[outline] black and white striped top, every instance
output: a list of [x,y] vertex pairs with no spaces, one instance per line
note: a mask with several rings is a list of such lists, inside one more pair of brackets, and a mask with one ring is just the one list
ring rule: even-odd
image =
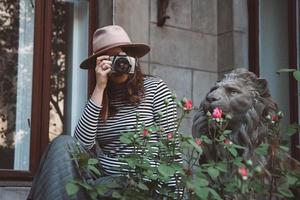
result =
[[[145,96],[139,105],[132,105],[122,99],[122,93],[111,101],[118,111],[115,116],[109,117],[104,124],[100,118],[101,107],[97,106],[92,100],[89,100],[77,125],[74,136],[84,145],[89,149],[94,145],[96,139],[104,154],[99,157],[100,162],[107,175],[113,175],[122,173],[121,168],[122,162],[118,160],[119,156],[133,152],[133,148],[120,142],[119,138],[124,131],[133,131],[137,123],[136,116],[139,112],[139,124],[144,123],[146,127],[152,126],[154,122],[158,123],[158,119],[160,126],[164,129],[164,133],[173,133],[176,129],[176,122],[177,118],[176,111],[176,103],[172,99],[170,90],[162,80],[154,77],[146,76],[144,80]],[[150,142],[158,141],[157,133],[151,133]],[[165,102],[166,98],[169,103],[167,106]],[[163,115],[159,120],[159,115]]]

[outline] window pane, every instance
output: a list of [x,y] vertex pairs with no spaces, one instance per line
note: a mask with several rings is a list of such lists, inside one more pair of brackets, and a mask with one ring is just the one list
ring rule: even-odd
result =
[[0,169],[28,170],[29,166],[30,125],[31,117],[32,72],[33,62],[33,49],[34,27],[34,1],[26,0],[18,0],[14,1],[2,0],[0,2],[0,90]]
[[271,0],[260,0],[260,28],[259,26],[260,34],[260,75],[268,80],[268,84],[272,96],[278,104],[280,110],[284,112],[285,116],[283,120],[285,126],[289,125],[289,89],[289,83],[288,74],[283,74],[277,75],[276,72],[281,68],[289,68],[288,29],[288,1],[284,0],[279,0],[275,1]]
[[[298,64],[297,69],[300,70],[300,3],[298,0],[297,3],[297,24],[296,22],[297,26],[297,66]],[[300,81],[298,81],[298,95],[299,93],[298,100],[298,122],[300,125]],[[300,140],[300,136],[299,139]],[[298,142],[300,143],[300,141]]]
[[[88,0],[55,0],[52,7],[53,16],[52,35],[52,49],[51,53],[52,59],[51,84],[50,116],[49,127],[49,135],[50,141],[57,136],[63,133],[66,134],[71,134],[73,129],[74,123],[77,119],[77,115],[78,109],[82,107],[81,105],[74,109],[79,99],[86,97],[87,83],[87,73],[79,70],[79,62],[87,57],[88,49]],[[76,92],[81,90],[81,94],[75,94],[78,96],[73,99],[74,92]],[[81,88],[76,87],[79,82]]]

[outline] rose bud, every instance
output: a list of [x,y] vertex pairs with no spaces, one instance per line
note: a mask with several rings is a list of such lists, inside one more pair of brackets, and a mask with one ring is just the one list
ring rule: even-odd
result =
[[216,107],[213,111],[212,117],[216,119],[218,119],[222,118],[222,110],[221,109],[217,107],[217,109]]

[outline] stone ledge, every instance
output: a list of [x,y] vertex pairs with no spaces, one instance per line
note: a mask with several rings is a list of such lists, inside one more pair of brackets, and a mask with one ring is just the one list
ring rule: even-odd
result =
[[0,187],[0,200],[25,200],[27,197],[29,193],[30,189],[30,187]]

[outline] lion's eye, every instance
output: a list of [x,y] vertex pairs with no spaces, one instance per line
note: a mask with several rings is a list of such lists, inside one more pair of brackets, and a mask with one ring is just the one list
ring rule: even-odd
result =
[[232,95],[236,95],[242,93],[238,90],[233,88],[228,88],[228,90],[231,96]]

